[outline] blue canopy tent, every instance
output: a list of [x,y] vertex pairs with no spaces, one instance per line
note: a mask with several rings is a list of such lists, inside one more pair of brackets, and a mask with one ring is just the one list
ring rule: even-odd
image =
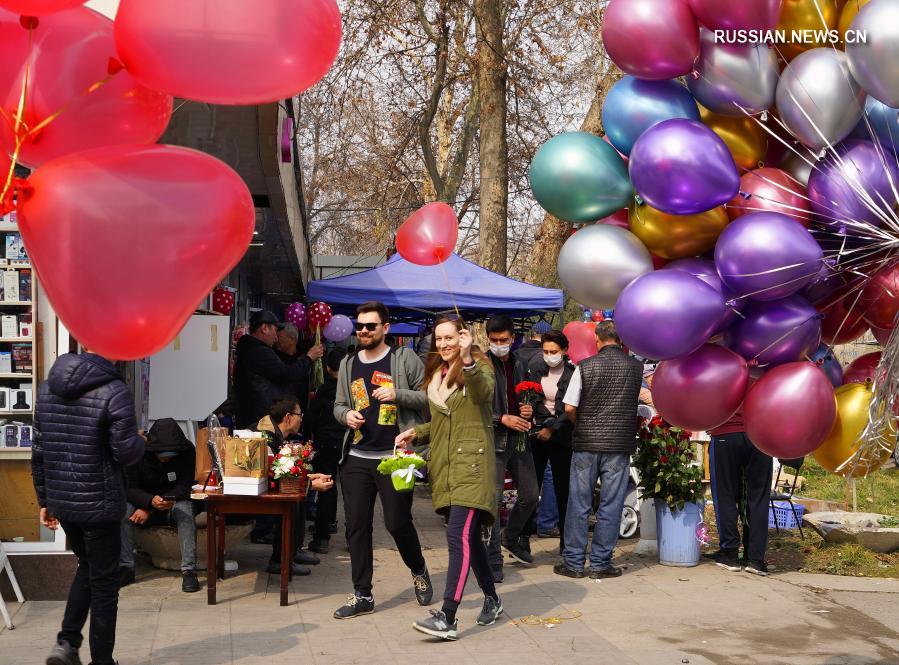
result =
[[309,282],[307,294],[310,300],[327,302],[337,313],[354,314],[357,304],[372,300],[382,301],[391,310],[391,317],[401,321],[420,322],[432,319],[441,313],[459,311],[466,320],[482,319],[498,313],[504,313],[514,318],[527,318],[547,312],[556,312],[562,309],[564,297],[562,290],[538,287],[494,273],[452,253],[443,265],[423,266],[413,264],[396,255],[383,265],[355,274]]

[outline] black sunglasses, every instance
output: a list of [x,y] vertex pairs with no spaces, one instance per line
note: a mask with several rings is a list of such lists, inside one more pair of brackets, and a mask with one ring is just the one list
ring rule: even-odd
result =
[[355,325],[355,330],[358,332],[364,329],[372,333],[378,326],[383,324],[371,322],[366,323],[356,322]]

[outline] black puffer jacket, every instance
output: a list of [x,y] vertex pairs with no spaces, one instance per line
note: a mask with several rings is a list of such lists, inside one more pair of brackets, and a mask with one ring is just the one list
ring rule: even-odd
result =
[[296,397],[291,391],[291,384],[298,384],[307,380],[312,365],[307,356],[302,356],[294,365],[286,365],[272,348],[249,333],[241,337],[236,346],[235,355],[234,386],[237,405],[237,428],[253,428],[259,420],[268,414],[273,403],[280,398],[289,396]]
[[138,462],[144,453],[144,440],[137,434],[134,405],[131,393],[112,363],[94,354],[65,354],[59,358],[50,370],[48,380],[41,385],[37,401],[35,420],[36,433],[32,454],[32,476],[39,504],[61,520],[82,523],[117,522],[126,514],[124,466]]
[[[128,467],[127,472],[128,481],[127,500],[136,507],[148,510],[153,508],[152,501],[155,496],[173,496],[177,500],[189,499],[195,475],[196,449],[173,418],[164,418],[155,422],[148,432],[144,456],[139,463]],[[178,454],[167,461],[160,460],[156,454],[165,452],[173,452]]]

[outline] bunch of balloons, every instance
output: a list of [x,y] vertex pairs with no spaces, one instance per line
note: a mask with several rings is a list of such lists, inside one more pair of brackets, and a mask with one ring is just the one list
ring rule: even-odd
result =
[[[798,457],[819,449],[833,471],[850,474],[877,468],[876,441],[893,430],[892,409],[881,408],[876,419],[867,416],[899,391],[899,341],[884,353],[882,369],[865,366],[874,381],[843,389],[863,368],[842,369],[830,346],[852,342],[870,330],[887,344],[899,314],[899,67],[899,0],[873,0],[844,3],[815,0],[610,0],[604,16],[603,40],[609,56],[625,75],[608,92],[601,114],[606,137],[575,131],[550,138],[535,154],[529,171],[533,196],[547,212],[580,227],[564,244],[558,258],[559,279],[572,297],[590,309],[613,307],[621,340],[640,356],[661,360],[653,387],[654,400],[665,420],[690,430],[706,430],[723,423],[742,406],[749,435],[761,450],[782,457]],[[736,43],[728,31],[773,31],[771,43]],[[814,42],[815,36],[838,30],[845,39],[837,44]],[[849,31],[865,35],[866,44],[850,37]]]
[[[156,144],[171,118],[173,96],[216,104],[262,104],[292,97],[321,79],[335,60],[341,37],[341,16],[335,0],[268,0],[256,3],[162,0],[121,0],[115,22],[81,6],[85,0],[0,0],[0,101],[5,119],[0,125],[0,204],[5,212],[17,205],[20,229],[30,257],[55,312],[76,338],[93,350],[112,359],[139,359],[160,350],[176,336],[201,300],[242,258],[252,237],[255,216],[252,198],[240,175],[210,155],[179,147]],[[12,178],[15,162],[34,170],[27,180]]]

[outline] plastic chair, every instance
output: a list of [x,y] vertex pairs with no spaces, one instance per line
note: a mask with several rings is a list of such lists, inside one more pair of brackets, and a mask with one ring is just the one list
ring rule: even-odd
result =
[[[800,531],[801,538],[804,539],[804,534],[801,520],[796,511],[793,499],[794,494],[798,481],[800,470],[804,462],[804,457],[791,459],[782,459],[778,458],[780,465],[773,488],[770,494],[770,502],[771,510],[774,511],[775,505],[775,501],[786,501],[790,506],[791,511]],[[784,468],[790,468],[793,472],[793,479],[791,484],[788,480],[781,481],[781,474]],[[779,525],[775,519],[775,525],[777,533],[779,533]]]
[[[0,544],[0,569],[4,569],[9,577],[11,585],[19,603],[23,603],[25,599],[23,595],[11,566],[8,556],[1,542]],[[2,614],[6,627],[11,630],[15,627],[12,622],[4,600],[0,596],[0,614]]]

